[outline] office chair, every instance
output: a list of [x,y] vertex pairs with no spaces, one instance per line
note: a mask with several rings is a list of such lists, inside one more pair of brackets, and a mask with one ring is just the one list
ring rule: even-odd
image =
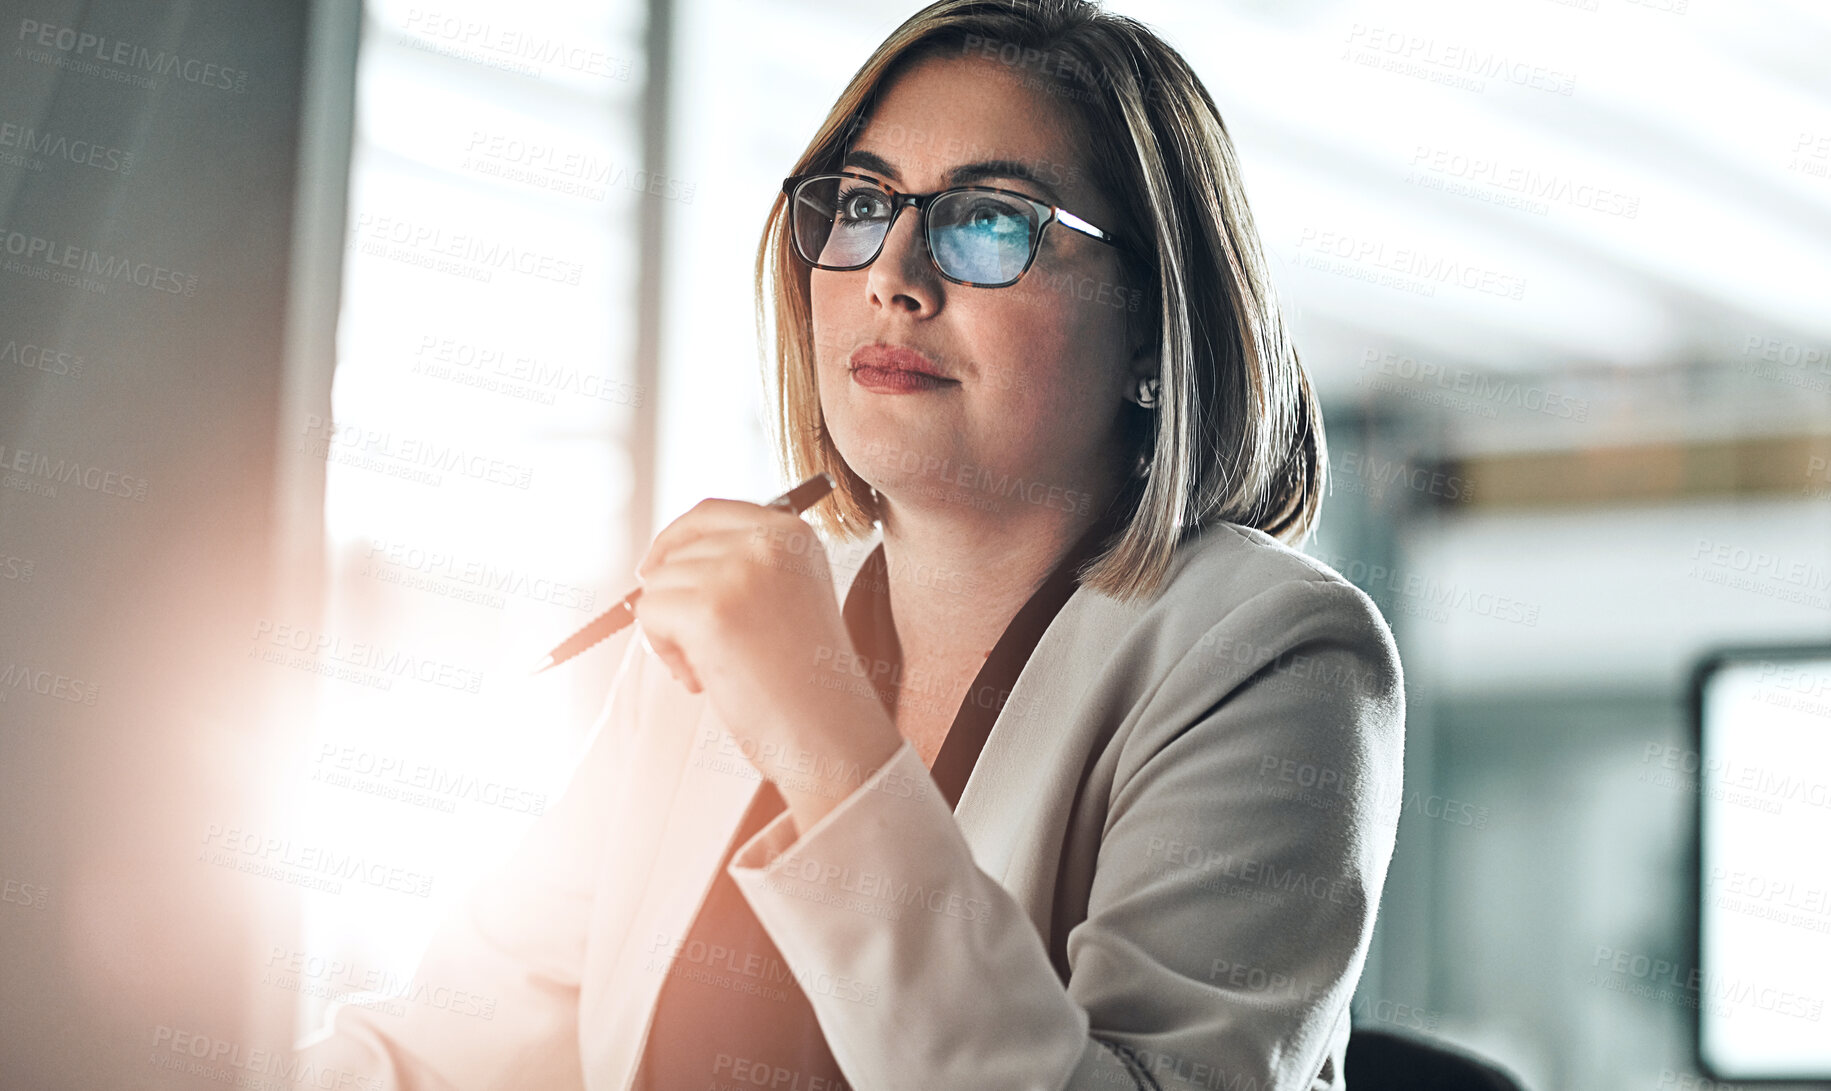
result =
[[1524,1091],[1523,1087],[1508,1071],[1468,1051],[1441,1042],[1388,1029],[1357,1026],[1352,1030],[1346,1053],[1345,1074],[1349,1091]]

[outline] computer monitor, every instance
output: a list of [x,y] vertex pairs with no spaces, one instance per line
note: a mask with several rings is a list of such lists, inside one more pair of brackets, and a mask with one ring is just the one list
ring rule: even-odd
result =
[[1730,650],[1706,657],[1694,675],[1692,699],[1697,746],[1679,763],[1695,791],[1697,811],[1696,969],[1687,975],[1687,993],[1696,1004],[1698,1061],[1705,1071],[1719,1080],[1831,1080],[1831,704],[1831,646]]

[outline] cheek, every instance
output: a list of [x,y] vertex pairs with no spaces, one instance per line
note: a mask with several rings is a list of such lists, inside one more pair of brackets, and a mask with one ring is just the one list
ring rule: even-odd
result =
[[809,296],[811,323],[816,353],[816,361],[824,368],[832,356],[834,347],[841,338],[843,302],[840,290],[832,283],[833,275],[816,269],[810,279]]
[[1068,292],[1033,293],[1009,313],[1002,324],[993,326],[997,358],[1017,381],[996,384],[1000,412],[1012,417],[1050,421],[1075,428],[1098,422],[1110,413],[1125,362],[1122,315],[1078,300]]
[[823,370],[829,366],[841,366],[861,338],[861,329],[870,329],[870,315],[862,314],[862,290],[857,281],[861,273],[830,273],[824,269],[816,269],[807,282],[807,309],[813,330],[813,346],[816,360]]

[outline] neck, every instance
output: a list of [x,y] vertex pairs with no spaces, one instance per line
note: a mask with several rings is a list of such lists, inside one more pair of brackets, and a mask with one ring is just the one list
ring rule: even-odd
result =
[[1117,493],[1121,481],[1116,477],[1102,482],[1086,504],[1066,510],[1015,500],[1005,500],[1003,510],[987,511],[969,504],[943,501],[911,506],[882,495],[881,525],[891,609],[906,671],[912,666],[959,677],[962,686],[969,682],[1017,613],[1084,534],[1095,524]]

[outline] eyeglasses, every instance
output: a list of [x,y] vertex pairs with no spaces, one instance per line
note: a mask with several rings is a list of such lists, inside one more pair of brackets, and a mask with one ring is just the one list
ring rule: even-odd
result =
[[1035,260],[1045,227],[1055,222],[1115,248],[1121,244],[1111,235],[1064,209],[1013,191],[987,186],[962,186],[924,195],[902,194],[864,175],[847,172],[790,177],[782,184],[789,201],[791,234],[797,255],[814,268],[845,272],[867,267],[879,256],[894,220],[905,206],[917,208],[929,257],[942,277],[956,284],[992,289],[1016,284]]

